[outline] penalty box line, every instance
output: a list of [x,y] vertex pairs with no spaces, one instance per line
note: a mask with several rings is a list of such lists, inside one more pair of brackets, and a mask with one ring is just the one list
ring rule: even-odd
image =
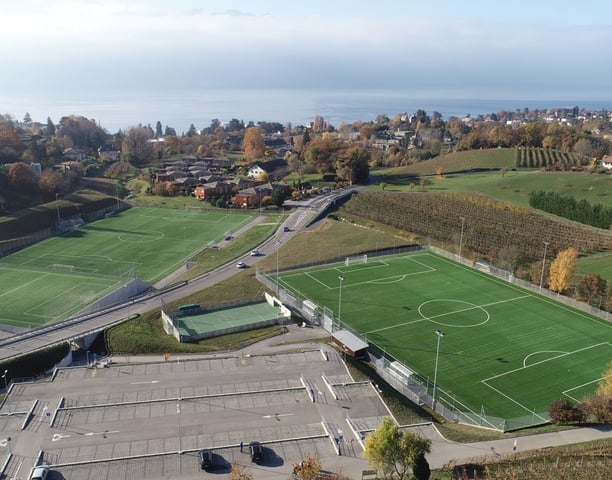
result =
[[[490,389],[496,392],[500,395],[529,412],[534,414],[546,422],[547,420],[513,398],[488,383],[489,381],[523,370],[567,356],[594,348],[600,347],[605,345],[612,346],[609,342],[602,342],[602,343],[591,345],[583,348],[568,352],[537,362],[530,365],[510,370],[501,374],[497,375],[481,380],[481,383]],[[566,393],[584,386],[598,381],[601,379],[598,379],[582,385],[576,386],[561,393],[571,398],[573,397]]]

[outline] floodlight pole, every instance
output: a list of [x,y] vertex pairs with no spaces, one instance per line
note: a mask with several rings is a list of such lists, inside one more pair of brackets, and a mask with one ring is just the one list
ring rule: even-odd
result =
[[460,235],[459,252],[458,251],[459,258],[461,261],[462,255],[462,247],[463,239],[464,227],[465,217],[460,217],[461,221],[461,231]]
[[187,255],[186,236],[186,228],[184,225],[183,230],[183,238],[184,254],[184,258],[185,270],[187,270]]
[[341,317],[342,294],[342,282],[344,281],[344,277],[342,276],[338,276],[339,282],[339,295],[338,316],[338,329],[340,329]]
[[435,365],[433,385],[432,402],[432,409],[436,410],[435,409],[435,398],[437,382],[438,361],[439,357],[439,352],[440,342],[441,338],[445,336],[445,333],[437,329],[435,332],[437,336],[437,343],[436,354]]
[[542,291],[544,274],[546,259],[547,247],[549,243],[550,242],[543,241],[545,247],[544,250],[543,262],[542,265],[540,281],[539,290],[540,294]]
[[181,393],[180,370],[180,358],[177,358],[177,372],[178,390],[177,405],[176,403],[177,413],[178,428],[179,444],[179,449],[178,451],[179,455],[183,453],[182,446],[182,442],[181,419],[180,420],[181,413],[181,404],[180,406],[181,398]]
[[278,240],[276,240],[276,292],[280,297],[279,288],[279,251],[281,242]]

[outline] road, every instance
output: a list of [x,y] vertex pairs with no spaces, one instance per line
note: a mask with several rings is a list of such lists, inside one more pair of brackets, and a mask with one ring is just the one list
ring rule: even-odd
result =
[[[134,315],[145,313],[161,306],[161,292],[165,302],[173,302],[225,280],[237,272],[235,265],[237,261],[242,261],[249,265],[254,265],[260,258],[251,256],[247,251],[243,256],[231,262],[173,289],[153,293],[109,311],[93,315],[80,319],[47,326],[27,333],[0,340],[0,362],[22,356],[47,347],[80,338],[89,333],[99,331],[113,324],[118,323]],[[346,195],[349,191],[340,191],[333,194],[318,196],[299,202],[286,202],[295,210],[284,219],[275,234],[262,243],[258,248],[262,254],[268,255],[274,252],[295,234],[306,227],[313,218],[337,198]],[[236,236],[256,223],[261,222],[263,217],[258,217],[254,222],[235,232]],[[282,227],[287,227],[287,231]]]

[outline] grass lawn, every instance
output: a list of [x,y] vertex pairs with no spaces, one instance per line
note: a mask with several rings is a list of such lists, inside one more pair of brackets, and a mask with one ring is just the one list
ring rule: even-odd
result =
[[[586,200],[592,204],[601,204],[608,206],[612,204],[612,176],[608,175],[592,174],[582,172],[574,173],[527,171],[514,171],[503,174],[499,172],[491,173],[467,173],[445,174],[442,178],[434,177],[430,178],[428,184],[424,187],[426,191],[466,192],[479,192],[485,195],[525,207],[529,207],[529,192],[541,190],[557,192],[562,195],[574,197],[578,200]],[[417,183],[411,190],[422,190],[418,180],[406,180],[394,184],[389,181],[384,191],[411,191],[410,181]],[[371,190],[382,190],[381,186],[372,186]]]
[[141,208],[133,208],[111,218],[91,223],[71,233],[52,238],[0,259],[0,295],[3,307],[0,321],[6,324],[36,326],[60,320],[108,293],[134,276],[151,283],[163,278],[183,265],[185,260],[201,250],[211,242],[221,240],[227,231],[233,231],[249,222],[254,217],[238,213]]
[[503,419],[513,420],[521,425],[548,420],[547,408],[552,401],[561,398],[579,399],[584,394],[594,392],[602,372],[612,356],[612,325],[476,271],[427,252],[376,259],[371,257],[366,264],[345,265],[340,264],[282,273],[281,282],[285,288],[332,310],[341,320],[389,355],[399,360],[432,384],[436,355],[436,329],[447,334],[440,342],[436,400],[462,410],[485,414],[496,427],[503,426]]

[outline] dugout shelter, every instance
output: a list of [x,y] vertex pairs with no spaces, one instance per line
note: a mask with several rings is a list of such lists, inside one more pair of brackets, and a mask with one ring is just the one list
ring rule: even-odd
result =
[[368,347],[368,344],[352,333],[347,330],[339,330],[332,333],[332,343],[345,352],[349,356],[356,358],[360,358],[364,357]]

